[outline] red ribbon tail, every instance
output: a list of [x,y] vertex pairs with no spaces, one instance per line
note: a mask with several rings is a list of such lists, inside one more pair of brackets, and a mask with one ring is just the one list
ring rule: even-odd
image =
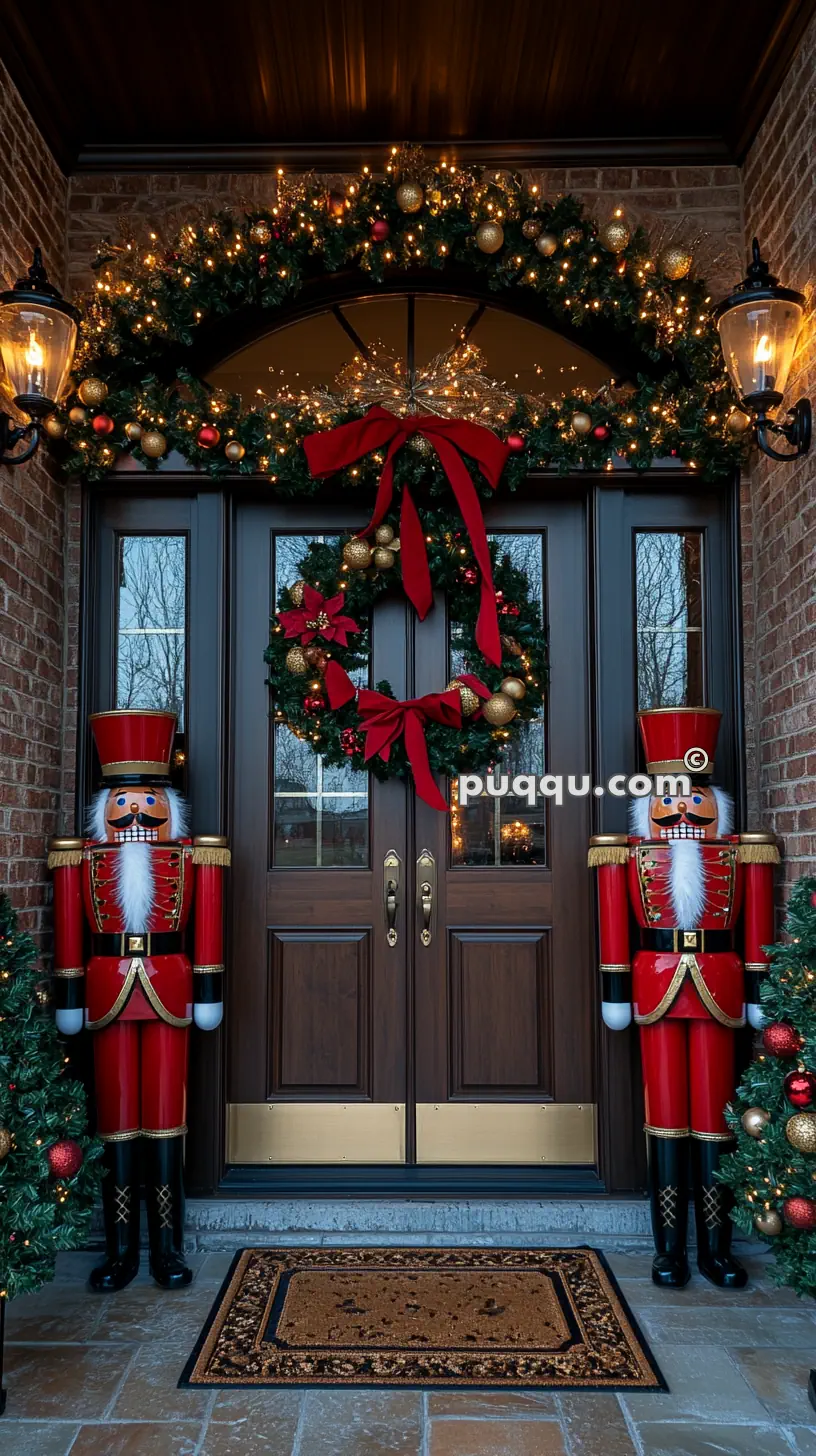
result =
[[325,682],[329,704],[332,710],[337,710],[355,697],[356,689],[348,674],[342,666],[335,659],[329,659],[325,671]]
[[404,734],[407,755],[411,767],[417,794],[434,809],[445,813],[449,812],[449,806],[442,796],[438,788],[431,772],[425,735],[425,718],[418,713],[409,711],[406,715]]
[[404,588],[420,619],[424,620],[433,605],[433,593],[424,534],[417,510],[407,486],[405,485],[402,496],[400,522],[401,565]]
[[472,550],[481,574],[480,593],[480,607],[475,632],[475,640],[485,659],[494,666],[501,666],[501,646],[490,555],[482,511],[474,484],[460,454],[451,440],[433,438],[442,464],[460,508],[461,515],[469,536]]

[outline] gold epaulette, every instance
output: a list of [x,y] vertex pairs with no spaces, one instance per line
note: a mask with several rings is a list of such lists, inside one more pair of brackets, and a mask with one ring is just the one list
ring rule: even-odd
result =
[[773,833],[756,831],[740,833],[737,851],[737,861],[744,864],[768,864],[775,865],[780,863],[780,856],[776,838]]
[[224,867],[229,867],[231,862],[231,856],[226,837],[213,835],[194,836],[192,860],[194,865],[214,865]]
[[49,870],[65,867],[80,865],[82,861],[84,843],[81,837],[55,837],[50,840],[47,864]]
[[591,837],[587,861],[588,867],[592,868],[614,864],[627,865],[629,856],[628,836],[624,834],[600,834]]

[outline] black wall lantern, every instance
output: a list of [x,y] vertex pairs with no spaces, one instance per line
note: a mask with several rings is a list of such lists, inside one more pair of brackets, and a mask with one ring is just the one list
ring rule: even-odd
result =
[[[32,456],[40,440],[40,420],[55,408],[64,390],[72,366],[80,318],[78,310],[64,300],[60,292],[47,278],[40,249],[36,247],[32,264],[26,277],[18,279],[13,288],[0,293],[0,359],[4,372],[3,383],[18,410],[31,418],[27,424],[17,425],[7,413],[0,412],[0,462],[9,465],[21,464]],[[29,441],[27,449],[15,449],[23,441]]]
[[[780,424],[770,418],[781,404],[801,325],[805,303],[804,294],[780,286],[761,257],[758,241],[753,239],[752,260],[745,279],[714,311],[726,366],[743,409],[755,416],[757,441],[763,452],[775,460],[793,460],[809,451],[811,440],[812,413],[810,402],[803,397],[788,411]],[[784,437],[793,448],[792,452],[779,452],[768,442],[770,434]]]

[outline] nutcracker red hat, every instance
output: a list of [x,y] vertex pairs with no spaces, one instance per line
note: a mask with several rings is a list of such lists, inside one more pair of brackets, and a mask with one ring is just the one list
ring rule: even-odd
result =
[[[670,773],[690,773],[695,777],[707,777],[713,773],[715,752],[722,714],[718,709],[699,707],[676,707],[645,710],[637,715],[649,774]],[[691,750],[700,750],[695,756]]]
[[166,711],[121,709],[91,715],[90,721],[105,783],[111,786],[124,786],[170,779],[170,762],[177,714]]

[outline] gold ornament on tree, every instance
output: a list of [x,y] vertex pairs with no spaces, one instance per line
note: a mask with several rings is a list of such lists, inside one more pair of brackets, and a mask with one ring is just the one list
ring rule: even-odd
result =
[[144,454],[150,458],[160,458],[165,454],[167,447],[166,437],[159,430],[148,430],[141,435],[141,448]]
[[83,405],[93,407],[99,407],[105,400],[109,392],[107,384],[98,378],[91,377],[82,381],[78,390],[78,396]]
[[486,721],[495,727],[503,726],[511,721],[516,715],[516,705],[512,699],[503,692],[499,692],[492,695],[483,705],[483,713]]
[[555,253],[558,247],[558,239],[556,235],[550,232],[541,232],[536,239],[535,245],[537,249],[542,256],[549,257]]
[[599,241],[606,250],[614,253],[618,253],[624,250],[630,241],[630,229],[619,210],[614,217],[599,229]]
[[771,1208],[757,1213],[754,1218],[754,1227],[762,1234],[768,1237],[776,1237],[782,1232],[783,1222],[780,1214]]
[[126,438],[130,441],[135,443],[141,439],[143,431],[141,424],[135,421],[126,423],[124,431]]
[[523,656],[523,649],[515,637],[508,635],[500,635],[500,643],[503,649],[511,655],[517,657]]
[[66,433],[66,424],[57,415],[52,413],[46,416],[44,422],[44,428],[49,437],[53,439],[60,439],[64,437]]
[[249,234],[251,241],[255,244],[266,247],[271,241],[273,234],[270,225],[265,219],[261,219],[252,224]]
[[476,240],[478,248],[486,254],[492,254],[498,252],[504,244],[504,229],[498,221],[486,220],[479,225],[476,232]]
[[592,418],[586,411],[575,411],[571,417],[571,427],[574,433],[580,435],[585,435],[589,433],[592,428]]
[[365,570],[371,565],[372,557],[372,551],[368,542],[361,538],[355,537],[345,543],[343,550],[343,559],[347,566],[353,570]]
[[453,679],[447,683],[446,692],[457,688],[460,696],[462,713],[466,718],[476,712],[480,705],[480,698],[468,686],[457,679]]
[[225,447],[225,457],[232,462],[238,462],[243,458],[246,452],[242,443],[236,440],[230,440]]
[[378,546],[388,547],[395,540],[395,533],[393,528],[387,524],[380,524],[375,531],[375,540]]
[[566,229],[562,235],[562,242],[563,246],[568,247],[580,243],[583,239],[583,232],[581,227],[573,226]]
[[286,653],[285,663],[286,669],[291,673],[297,675],[302,675],[308,672],[310,665],[303,649],[299,646],[294,646]]
[[73,406],[69,412],[69,420],[75,425],[79,425],[84,424],[87,420],[87,410],[80,406]]
[[806,1154],[816,1154],[816,1113],[802,1112],[790,1117],[785,1126],[785,1134],[788,1141],[796,1150]]
[[515,702],[520,702],[526,695],[526,684],[519,678],[512,676],[508,676],[502,680],[499,691]]
[[410,441],[410,446],[415,453],[421,457],[427,459],[431,457],[434,453],[434,447],[432,443],[426,436],[419,434],[415,434]]
[[751,426],[751,417],[741,410],[735,409],[729,415],[726,423],[726,427],[729,434],[733,436],[739,436],[746,432]]
[[381,570],[391,569],[395,565],[396,557],[394,551],[388,547],[376,546],[373,552],[373,564],[376,569]]
[[422,208],[424,200],[424,191],[421,185],[415,181],[406,180],[399,185],[396,191],[396,200],[399,207],[404,213],[413,214],[417,212]]
[[521,232],[524,238],[531,241],[537,239],[543,230],[543,224],[538,218],[528,218],[522,224]]
[[756,1139],[761,1138],[770,1121],[770,1114],[766,1109],[756,1106],[747,1109],[741,1118],[741,1123],[744,1130],[748,1135]]
[[12,1138],[10,1132],[5,1127],[0,1127],[0,1161],[6,1158],[12,1146]]
[[693,261],[692,251],[680,244],[671,244],[660,251],[657,260],[659,269],[665,277],[672,281],[678,281],[687,276],[690,271]]
[[297,608],[303,605],[304,591],[306,584],[305,580],[299,579],[288,587],[288,594],[293,606]]

